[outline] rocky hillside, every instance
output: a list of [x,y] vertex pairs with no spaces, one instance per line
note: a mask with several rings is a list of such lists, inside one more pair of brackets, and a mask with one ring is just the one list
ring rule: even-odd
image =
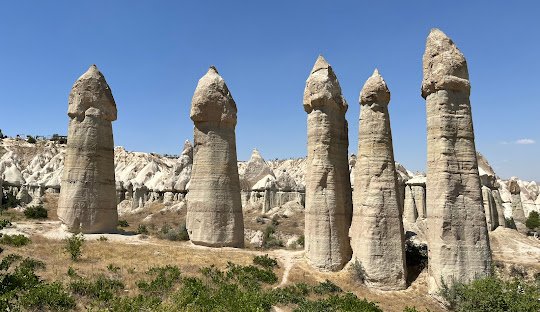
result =
[[[134,209],[142,209],[148,203],[157,201],[166,202],[182,201],[189,188],[193,154],[193,148],[190,142],[186,141],[179,156],[165,156],[152,153],[130,152],[121,147],[115,147],[115,167],[118,201],[122,206],[120,211],[124,213]],[[38,202],[45,192],[54,193],[59,192],[65,152],[65,145],[49,141],[39,141],[33,145],[22,140],[7,138],[0,141],[0,178],[4,191],[13,193],[24,203]],[[249,160],[238,162],[242,193],[243,207],[248,208],[260,209],[265,212],[291,201],[303,205],[305,184],[305,158],[266,161],[258,151],[254,150]],[[524,181],[515,177],[509,180],[500,180],[485,158],[479,154],[478,161],[482,183],[485,187],[499,192],[506,217],[511,217],[513,209],[520,204],[526,216],[532,210],[540,211],[540,189],[535,181]],[[425,188],[425,178],[420,174],[415,175],[398,163],[395,163],[403,189],[402,194],[406,205],[408,195],[405,185],[416,185]],[[352,154],[349,161],[350,172],[352,172],[357,158]],[[513,190],[514,196],[510,190],[511,185],[517,185],[518,190]],[[350,179],[354,187],[353,174]]]

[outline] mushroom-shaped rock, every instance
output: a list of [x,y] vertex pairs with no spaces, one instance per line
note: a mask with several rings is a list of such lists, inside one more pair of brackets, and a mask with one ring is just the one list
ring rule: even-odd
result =
[[466,59],[452,41],[441,30],[435,29],[428,35],[423,61],[423,69],[422,96],[426,99],[427,121],[427,153],[426,204],[429,209],[427,221],[427,240],[429,248],[429,258],[428,281],[429,293],[436,294],[444,282],[448,284],[455,280],[466,283],[473,279],[491,274],[491,266],[492,260],[485,215],[483,206],[482,193],[477,160],[469,96],[470,92]]
[[305,254],[309,262],[315,267],[326,270],[339,270],[350,260],[351,252],[348,234],[352,215],[352,200],[348,161],[348,128],[345,116],[347,104],[342,95],[340,85],[332,68],[323,57],[319,56],[306,82],[303,104],[308,116],[307,126],[308,130],[308,152],[306,164],[305,211]]
[[68,132],[68,139],[60,194],[57,213],[59,218],[71,232],[97,233],[112,232],[116,230],[118,220],[114,164],[114,147],[112,127],[111,122],[117,119],[117,111],[115,102],[110,89],[103,75],[93,64],[75,83],[69,96],[68,116],[70,117]]
[[367,285],[384,290],[404,289],[406,285],[406,278],[403,223],[399,205],[398,180],[395,165],[389,114],[387,105],[390,99],[390,93],[384,80],[376,70],[366,82],[360,94],[360,101],[361,107],[359,132],[358,155],[354,171],[355,179],[355,191],[353,197],[353,218],[350,230],[351,244],[353,252],[353,261],[363,267],[365,274],[365,281]]
[[199,81],[193,97],[190,116],[194,123],[194,151],[192,172],[187,199],[187,208],[186,225],[191,241],[196,244],[217,247],[229,246],[234,247],[243,247],[244,241],[244,230],[236,149],[235,130],[237,119],[237,110],[236,105],[223,79],[218,73],[215,67],[211,67],[206,74]]

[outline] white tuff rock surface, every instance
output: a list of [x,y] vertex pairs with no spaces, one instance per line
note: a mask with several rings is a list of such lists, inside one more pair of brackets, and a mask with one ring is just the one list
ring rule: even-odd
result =
[[105,233],[115,231],[118,223],[117,205],[114,170],[114,149],[112,123],[117,117],[116,105],[109,87],[104,77],[94,64],[75,83],[69,96],[68,116],[70,117],[68,132],[68,141],[64,165],[63,175],[57,213],[59,218],[71,232],[95,233]]
[[351,222],[352,209],[351,186],[349,177],[348,152],[348,127],[345,116],[348,106],[342,95],[340,85],[332,68],[323,57],[319,56],[306,82],[303,101],[304,108],[308,115],[307,127],[308,135],[308,151],[305,175],[306,187],[305,220],[305,254],[311,265],[324,270],[339,270],[350,260],[351,251],[348,232]]
[[244,229],[236,149],[235,128],[237,121],[237,107],[224,81],[215,68],[211,67],[206,74],[200,79],[193,96],[190,116],[194,123],[194,155],[192,172],[187,200],[187,208],[186,225],[190,239],[195,244],[218,247],[244,247]]
[[427,226],[427,241],[429,248],[428,287],[430,293],[435,294],[441,288],[441,280],[451,284],[452,278],[465,283],[471,280],[491,273],[491,252],[482,199],[481,187],[474,138],[470,101],[470,85],[466,60],[450,38],[438,29],[433,29],[427,39],[423,62],[422,97],[426,98],[427,118],[427,159],[426,202],[428,211]]

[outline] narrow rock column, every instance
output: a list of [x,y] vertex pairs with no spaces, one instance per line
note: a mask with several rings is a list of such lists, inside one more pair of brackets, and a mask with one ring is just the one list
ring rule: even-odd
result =
[[340,85],[332,68],[323,57],[319,56],[307,80],[303,100],[304,109],[308,114],[307,126],[308,130],[308,148],[306,170],[305,236],[305,253],[308,260],[315,267],[326,270],[339,270],[350,260],[351,252],[348,231],[351,223],[352,207],[352,195],[348,164],[348,127],[345,116],[348,106],[342,95]]
[[501,197],[500,193],[498,189],[493,189],[492,192],[497,212],[499,226],[504,227],[506,227],[506,218],[505,220],[503,201]]
[[194,154],[192,172],[187,200],[187,208],[186,225],[191,241],[195,244],[216,247],[228,246],[233,247],[244,247],[244,229],[236,149],[235,128],[237,121],[237,107],[225,82],[213,66],[199,81],[193,96],[190,116],[194,123]]
[[511,194],[512,210],[512,218],[515,220],[513,221],[525,224],[526,218],[523,208],[521,198],[521,189],[517,181],[512,179],[508,183],[508,188]]
[[490,188],[486,186],[482,186],[482,195],[483,199],[484,211],[486,218],[487,227],[489,231],[495,230],[498,226],[498,217],[495,202]]
[[470,102],[470,85],[466,60],[450,38],[438,29],[433,29],[427,39],[426,48],[423,58],[423,68],[422,97],[426,98],[427,118],[427,160],[426,203],[429,210],[427,221],[427,241],[429,250],[428,287],[430,293],[435,294],[441,288],[441,280],[450,285],[454,280],[466,283],[476,278],[491,274],[491,252],[483,204],[476,154]]
[[390,93],[385,82],[376,69],[373,74],[366,82],[360,94],[360,101],[361,107],[359,132],[358,155],[355,169],[355,191],[353,197],[353,217],[350,232],[353,255],[353,262],[357,261],[363,267],[365,274],[365,283],[369,286],[384,290],[397,290],[406,288],[406,277],[403,222],[398,203],[398,182],[395,166],[390,121],[388,110],[388,104],[390,100]]
[[57,213],[59,218],[71,232],[96,233],[114,232],[117,227],[118,219],[114,164],[114,148],[112,122],[117,119],[117,109],[111,90],[102,74],[94,64],[75,83],[69,96],[68,116],[70,117],[67,147]]
[[404,210],[403,217],[404,221],[406,221],[410,223],[415,223],[418,217],[418,212],[414,197],[412,191],[411,186],[406,184],[405,187],[405,191]]

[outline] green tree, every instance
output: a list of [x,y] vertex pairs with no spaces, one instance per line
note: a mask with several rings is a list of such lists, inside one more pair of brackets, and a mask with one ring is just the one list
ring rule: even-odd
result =
[[535,211],[531,211],[526,221],[526,227],[532,230],[536,229],[540,227],[540,217],[539,213]]

